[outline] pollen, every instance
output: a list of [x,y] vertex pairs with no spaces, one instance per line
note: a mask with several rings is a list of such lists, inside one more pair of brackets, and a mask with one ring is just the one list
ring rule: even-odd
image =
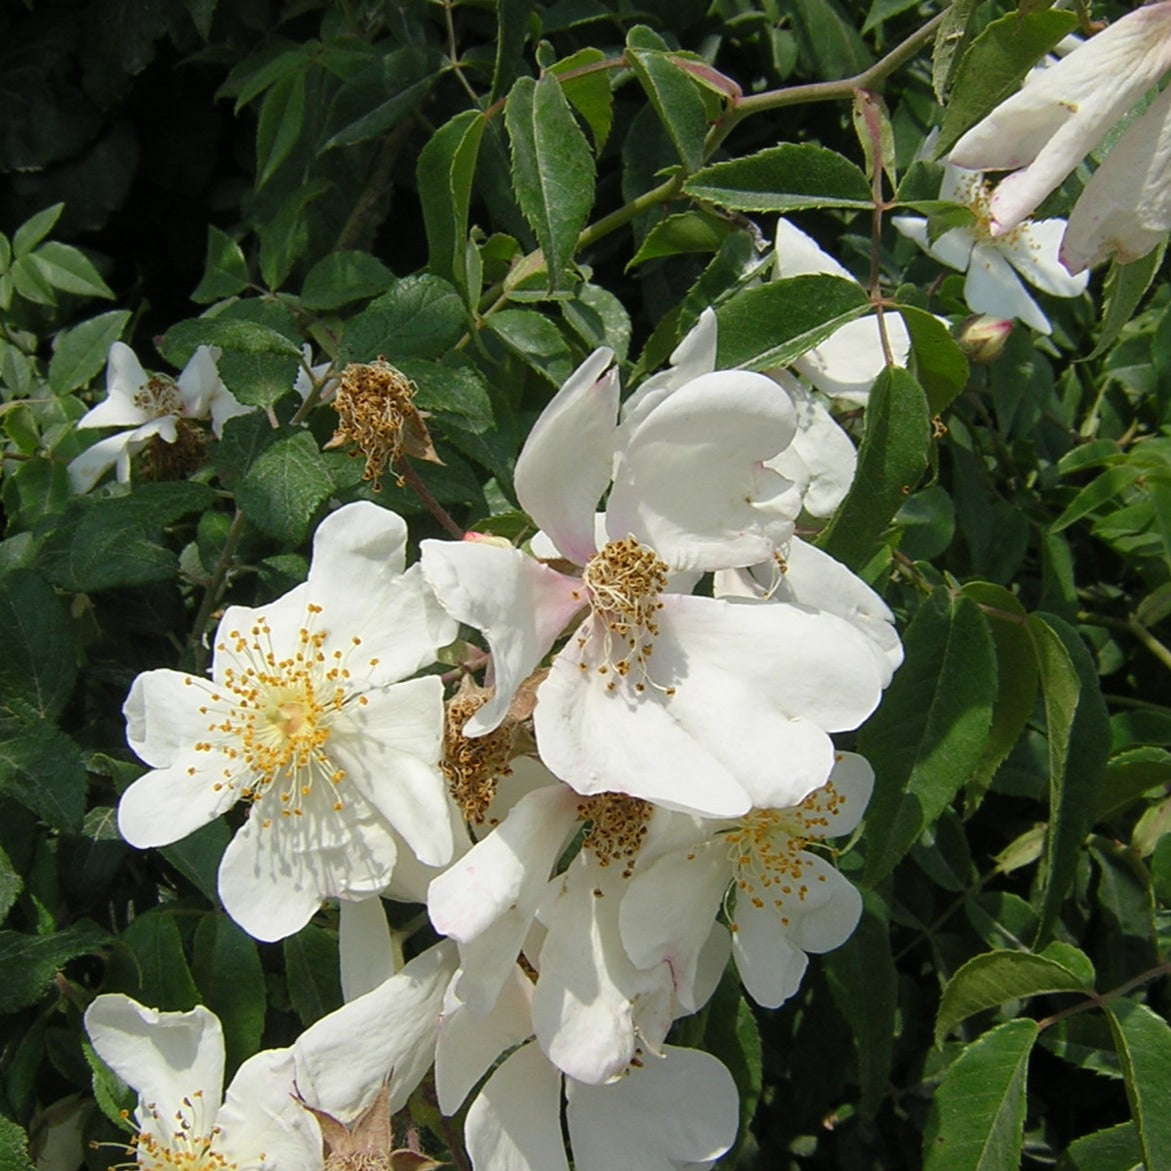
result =
[[464,736],[463,729],[467,720],[486,703],[492,693],[478,688],[466,675],[461,690],[447,703],[443,754],[440,764],[452,797],[468,822],[479,824],[484,822],[500,779],[512,773],[511,764],[516,720],[509,716],[493,731],[478,737]]
[[[419,455],[423,458],[435,458],[422,414],[415,406],[416,385],[392,365],[380,357],[370,364],[353,363],[342,371],[336,395],[331,404],[338,414],[338,427],[326,447],[340,447],[347,443],[353,443],[352,455],[361,454],[366,460],[362,479],[372,482],[376,492],[381,487],[380,478],[385,469],[394,465],[404,453]],[[395,472],[397,484],[402,485],[402,477]]]
[[205,1117],[206,1112],[201,1092],[183,1098],[181,1107],[169,1116],[162,1116],[155,1105],[140,1105],[140,1115],[146,1113],[154,1124],[150,1130],[143,1129],[131,1139],[126,1151],[136,1161],[121,1166],[146,1171],[237,1171],[239,1164],[226,1158],[215,1146],[222,1130]]
[[132,396],[132,403],[152,420],[172,415],[181,415],[183,411],[181,392],[176,382],[166,375],[156,374],[148,378]]
[[[281,657],[273,646],[271,625],[261,612],[247,630],[231,629],[215,648],[228,662],[203,712],[208,719],[208,738],[195,746],[197,751],[217,754],[223,763],[215,790],[229,789],[246,800],[272,802],[260,824],[273,822],[277,808],[284,817],[300,817],[311,802],[315,810],[339,812],[344,806],[337,789],[346,774],[329,756],[327,748],[337,716],[351,703],[359,704],[364,697],[355,693],[344,653],[324,655],[328,631],[317,626],[323,608],[311,603],[291,641],[295,652]],[[325,798],[316,805],[318,792]]]
[[648,802],[620,793],[604,793],[584,798],[577,806],[577,818],[588,825],[581,848],[591,850],[601,867],[617,865],[622,867],[622,877],[629,878],[632,874],[647,833],[654,807]]
[[625,681],[635,694],[643,694],[649,686],[667,696],[674,694],[674,688],[656,683],[650,674],[649,661],[660,633],[657,617],[663,606],[661,596],[668,581],[668,566],[649,548],[632,536],[609,542],[586,564],[582,578],[588,596],[592,618],[577,641],[582,657],[578,666],[587,670],[586,652],[592,641],[598,639],[600,660],[593,669],[605,680],[606,689],[614,693]]

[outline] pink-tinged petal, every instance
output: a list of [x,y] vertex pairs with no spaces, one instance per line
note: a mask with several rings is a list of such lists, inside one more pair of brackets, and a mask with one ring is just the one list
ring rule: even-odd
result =
[[[436,649],[454,640],[459,625],[444,612],[416,569],[404,573],[407,532],[405,522],[394,512],[365,501],[348,504],[325,518],[316,532],[308,585],[308,599],[324,608],[320,623],[331,632],[326,650],[347,649],[354,635],[362,638],[362,648],[350,655],[354,675],[375,684],[403,679],[434,660]],[[378,659],[374,668],[367,664],[371,655]]]
[[1048,335],[1052,330],[1047,318],[1029,294],[1011,266],[994,243],[985,241],[978,244],[973,250],[964,288],[964,299],[974,312],[987,313],[1004,318],[1017,318],[1039,332]]
[[139,849],[159,847],[181,840],[221,815],[239,799],[239,791],[223,784],[222,759],[217,756],[192,753],[192,764],[183,762],[164,769],[152,770],[136,780],[122,795],[118,808],[118,828],[125,840]]
[[776,910],[770,905],[758,909],[746,900],[741,900],[745,905],[738,903],[732,930],[733,951],[738,972],[747,992],[758,1005],[768,1008],[778,1007],[797,992],[808,964],[806,953],[791,942]]
[[626,881],[614,866],[603,870],[588,850],[581,853],[551,890],[539,913],[548,930],[540,955],[540,975],[532,996],[532,1026],[542,1050],[559,1069],[577,1080],[599,1085],[621,1075],[641,1052],[656,1052],[671,1026],[673,985],[666,963],[644,970],[634,968],[622,944],[618,921]]
[[459,985],[459,976],[449,987],[440,1021],[435,1060],[435,1085],[440,1108],[444,1114],[454,1115],[472,1088],[489,1069],[501,1054],[526,1040],[532,1033],[530,1003],[533,985],[514,962],[500,994],[487,1013],[478,1015],[460,1000],[453,990]]
[[306,1101],[342,1120],[352,1119],[372,1101],[389,1075],[391,1113],[401,1109],[432,1063],[439,1019],[446,990],[455,966],[455,948],[443,941],[412,959],[402,970],[375,989],[337,1009],[303,1032],[293,1046],[297,1084]]
[[581,565],[593,554],[593,517],[599,500],[610,479],[618,412],[619,381],[612,351],[604,347],[594,351],[575,371],[536,421],[518,458],[513,478],[519,502],[540,528],[547,532],[566,557]]
[[183,1098],[201,1093],[210,1116],[221,1102],[224,1067],[224,1044],[220,1020],[202,1005],[188,1012],[162,1012],[145,1006],[122,994],[106,994],[96,997],[85,1013],[85,1026],[98,1057],[137,1092],[144,1103],[155,1103],[166,1115],[181,1105]]
[[394,974],[394,946],[381,897],[372,896],[358,900],[343,899],[339,906],[340,915],[338,937],[340,974],[343,997],[347,1003],[377,987]]
[[731,880],[732,868],[726,845],[717,838],[661,856],[644,869],[640,864],[622,897],[619,921],[623,942],[630,959],[638,968],[649,968],[666,961],[673,976],[676,998],[688,1013],[698,1010],[694,988],[699,957],[711,934],[712,925]]
[[1025,218],[1070,173],[1075,165],[1171,66],[1171,5],[1165,2],[1138,8],[1091,38],[1054,65],[1032,72],[1024,86],[958,140],[949,157],[958,165],[981,170],[1026,168],[1003,180],[993,197],[992,208],[998,232],[1008,232]]
[[1075,297],[1084,292],[1088,282],[1088,274],[1071,276],[1059,261],[1059,248],[1066,229],[1066,221],[1059,219],[1048,219],[1023,223],[1017,230],[997,239],[996,246],[1005,257],[1032,286],[1052,295],[1062,297]]
[[862,900],[858,891],[844,876],[821,857],[803,852],[800,856],[802,865],[801,882],[808,887],[809,893],[803,901],[786,900],[785,911],[792,919],[787,931],[793,945],[808,953],[821,954],[841,946],[853,933],[861,916]]
[[198,710],[208,703],[214,690],[206,679],[167,669],[156,669],[138,675],[123,706],[123,714],[127,722],[127,741],[134,752],[146,763],[154,767],[164,767],[181,762],[186,764],[188,756],[194,756],[193,745],[208,738],[213,717]]
[[719,1060],[704,1051],[665,1046],[663,1058],[650,1058],[623,1080],[607,1086],[566,1084],[568,1124],[576,1171],[669,1171],[683,1165],[706,1164],[722,1156],[734,1143],[739,1122],[739,1098],[732,1076]]
[[321,1165],[322,1137],[317,1121],[297,1100],[294,1062],[291,1049],[264,1050],[247,1059],[240,1067],[227,1091],[223,1106],[215,1120],[220,1131],[213,1148],[226,1159],[229,1166],[257,1167],[258,1171],[316,1171]]
[[327,897],[375,894],[387,885],[395,862],[395,844],[379,819],[373,818],[360,800],[349,799],[340,810],[324,809],[328,800],[323,794],[319,799],[305,802],[305,815],[283,817],[274,809],[265,817],[266,809],[278,803],[275,799],[258,803],[227,847],[219,866],[218,891],[228,914],[254,938],[268,942],[288,937],[305,925]]
[[445,865],[451,858],[453,847],[445,781],[438,767],[443,731],[442,683],[437,676],[426,676],[367,692],[362,703],[350,703],[335,721],[326,749],[331,761],[346,772],[337,792],[344,800],[347,785],[352,785],[385,820],[399,832],[422,863],[429,865]]
[[1163,240],[1171,224],[1171,89],[1165,89],[1142,115],[1131,124],[1087,184],[1072,212],[1061,250],[1061,260],[1070,273],[1079,274],[1112,254],[1122,263],[1128,263],[1146,255]]
[[619,462],[606,512],[607,533],[612,540],[632,534],[651,547],[674,570],[707,570],[755,563],[767,557],[775,545],[791,535],[793,516],[777,501],[789,484],[762,464],[790,444],[797,427],[793,405],[770,378],[747,371],[719,371],[696,378],[676,390],[636,427]]
[[475,1171],[568,1171],[561,1130],[560,1109],[561,1076],[535,1045],[525,1045],[509,1056],[493,1074],[469,1109],[465,1126],[465,1143]]
[[108,355],[107,374],[107,397],[84,415],[77,425],[84,428],[113,426],[134,427],[149,420],[152,416],[133,400],[148,380],[148,376],[134,352],[121,341],[112,344]]
[[[859,405],[865,405],[874,381],[886,365],[876,316],[867,316],[847,323],[834,332],[827,340],[795,361],[793,367],[817,389],[832,398]],[[882,317],[894,363],[905,366],[910,350],[910,342],[905,323],[897,313],[887,312]]]
[[585,603],[580,581],[554,571],[515,549],[486,543],[427,540],[420,543],[423,574],[449,615],[483,632],[492,655],[496,693],[464,724],[464,735],[479,736],[496,728],[504,717],[518,687],[536,667],[574,615]]

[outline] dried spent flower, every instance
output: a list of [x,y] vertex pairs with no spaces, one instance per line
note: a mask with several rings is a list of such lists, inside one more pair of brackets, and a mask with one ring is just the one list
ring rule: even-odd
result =
[[419,1151],[408,1148],[394,1149],[394,1138],[389,1107],[389,1088],[384,1084],[373,1102],[348,1126],[324,1111],[315,1108],[302,1101],[302,1105],[313,1114],[320,1126],[325,1148],[324,1171],[432,1171],[441,1165]]
[[[362,478],[372,482],[376,491],[381,489],[380,476],[388,465],[391,469],[404,454],[440,464],[424,421],[425,415],[413,404],[417,386],[381,356],[371,363],[352,363],[342,371],[336,394],[331,404],[339,416],[338,428],[325,446],[329,450],[351,442],[367,461]],[[396,482],[402,487],[403,476],[395,471]]]

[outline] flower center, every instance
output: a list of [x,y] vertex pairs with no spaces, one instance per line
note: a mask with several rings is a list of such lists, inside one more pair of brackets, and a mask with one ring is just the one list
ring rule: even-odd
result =
[[[220,1127],[207,1124],[204,1118],[204,1105],[201,1092],[184,1098],[181,1107],[170,1119],[164,1120],[155,1105],[143,1105],[140,1109],[149,1114],[159,1125],[159,1132],[170,1126],[174,1127],[165,1141],[149,1131],[140,1131],[131,1141],[128,1153],[136,1155],[137,1167],[146,1171],[237,1171],[239,1164],[227,1158],[214,1147],[222,1132]],[[266,1156],[262,1152],[248,1165],[259,1166],[264,1163]]]
[[[335,650],[328,657],[323,649],[328,631],[313,629],[323,607],[309,603],[304,623],[296,633],[296,652],[279,659],[271,642],[271,627],[262,613],[247,632],[233,629],[217,647],[217,654],[231,654],[236,662],[225,669],[221,686],[210,686],[209,703],[198,710],[213,718],[207,729],[213,738],[196,744],[196,751],[217,752],[226,760],[215,790],[232,789],[248,800],[259,801],[271,792],[279,794],[280,814],[285,817],[303,816],[306,800],[323,785],[336,812],[344,807],[336,791],[346,773],[332,762],[325,750],[336,715],[352,702],[365,706],[367,698],[355,691],[346,651]],[[360,638],[351,639],[354,650],[362,644]],[[272,819],[264,817],[261,824],[267,828]]]
[[650,803],[621,793],[603,793],[581,799],[577,807],[578,820],[589,824],[581,845],[594,854],[600,866],[621,865],[623,878],[630,878],[648,830],[648,825],[654,810]]
[[132,395],[132,403],[150,418],[160,418],[170,415],[182,415],[182,400],[179,388],[174,380],[164,375],[154,374]]
[[[976,222],[973,229],[978,241],[986,241],[992,239],[992,221],[991,200],[994,187],[979,174],[973,174],[962,179],[957,194],[957,202],[966,205],[974,215]],[[1022,236],[1022,228],[1032,220],[1027,221],[1008,232],[996,237],[997,242],[1016,243]]]
[[[791,920],[784,910],[789,900],[806,901],[810,888],[804,877],[810,856],[805,851],[810,842],[824,840],[831,826],[830,818],[846,799],[828,780],[825,785],[812,793],[799,805],[791,808],[755,810],[723,835],[733,867],[738,898],[748,899],[755,908],[762,909],[770,902],[778,912],[783,926],[788,926]],[[825,882],[824,875],[818,875],[818,881]]]
[[463,735],[463,728],[467,721],[489,699],[490,691],[461,693],[454,696],[447,705],[444,738],[444,750],[440,767],[447,781],[452,798],[461,809],[467,821],[479,824],[484,822],[501,778],[510,775],[515,721],[507,716],[501,725],[487,734],[473,738]]
[[[655,618],[663,606],[661,595],[668,581],[668,566],[649,548],[628,535],[622,540],[610,542],[592,557],[583,570],[582,580],[587,592],[592,618],[576,641],[583,652],[596,634],[601,638],[600,660],[595,669],[603,676],[609,675],[607,690],[617,690],[617,678],[625,679],[634,674],[634,690],[640,694],[649,685],[670,696],[675,688],[658,686],[649,676],[648,663],[660,630]],[[590,669],[583,656],[579,664],[583,671]]]

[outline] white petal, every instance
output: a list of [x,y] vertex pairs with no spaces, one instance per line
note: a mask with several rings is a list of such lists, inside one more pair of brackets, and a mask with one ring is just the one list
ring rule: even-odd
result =
[[973,311],[1003,318],[1017,318],[1044,335],[1052,331],[1047,318],[1027,292],[1011,266],[993,242],[983,242],[974,247],[964,287],[965,301]]
[[772,507],[773,499],[787,487],[784,480],[761,465],[788,445],[796,431],[796,418],[790,400],[765,376],[745,371],[718,371],[692,380],[661,403],[636,427],[620,460],[606,511],[607,533],[612,540],[632,534],[649,545],[674,569],[708,570],[755,563],[792,532],[792,514]]
[[[996,239],[996,247],[1027,281],[1035,287],[1054,296],[1071,297],[1080,295],[1087,287],[1088,275],[1071,276],[1058,259],[1060,243],[1066,230],[1066,221],[1059,219],[1047,219],[1039,221],[1027,221],[1016,230]],[[1133,176],[1131,186],[1133,192]]]
[[373,682],[398,681],[435,660],[436,649],[452,641],[459,630],[456,622],[446,615],[415,570],[404,575],[406,523],[395,513],[369,502],[354,502],[329,515],[317,529],[308,581],[310,601],[323,606],[322,626],[338,633],[338,646],[344,649],[355,634],[364,640],[360,660],[376,655],[379,664],[369,677]]
[[780,279],[803,275],[831,275],[851,280],[855,279],[849,271],[816,243],[814,239],[782,216],[778,220],[775,239],[774,277]]
[[815,815],[825,823],[809,836],[810,840],[816,837],[840,837],[853,832],[864,815],[874,787],[874,772],[866,758],[854,753],[838,752],[827,786],[814,791],[802,802],[802,810]]
[[607,1086],[588,1086],[567,1082],[567,1115],[575,1166],[580,1171],[670,1171],[682,1164],[707,1163],[722,1156],[735,1141],[739,1118],[739,1102],[734,1080],[720,1061],[706,1052],[666,1045],[663,1058],[650,1058],[627,1078]]
[[[794,362],[794,368],[816,388],[830,397],[865,406],[872,384],[886,364],[876,316],[870,315],[847,323],[831,334],[829,338]],[[886,312],[882,318],[895,365],[905,365],[910,351],[910,340],[903,320],[896,312]]]
[[580,582],[548,568],[518,550],[485,543],[426,540],[421,543],[421,559],[424,575],[446,610],[455,618],[481,631],[490,648],[495,676],[495,694],[464,725],[464,735],[478,736],[497,728],[522,681],[533,671],[576,612],[585,604]]
[[140,406],[134,402],[134,398],[148,380],[148,376],[134,352],[121,341],[112,343],[108,356],[107,371],[107,398],[90,410],[78,423],[78,427],[136,426],[149,420],[151,416]]
[[118,806],[118,828],[125,840],[140,849],[169,845],[184,838],[222,814],[238,800],[238,791],[223,784],[217,793],[215,786],[222,783],[222,760],[217,757],[192,752],[190,765],[184,761],[169,768],[150,771],[139,778],[123,793]]
[[543,1051],[558,1068],[576,1080],[599,1084],[620,1076],[644,1046],[655,1052],[670,1028],[673,985],[666,963],[644,970],[634,968],[622,945],[618,921],[625,881],[614,866],[604,871],[587,849],[576,858],[540,910],[548,931],[539,960],[540,976],[532,996],[532,1026]]
[[218,348],[201,345],[195,351],[176,381],[178,385],[183,405],[183,413],[186,417],[205,419],[210,416],[213,398],[219,393],[226,394],[235,402],[221,382],[216,365],[216,360],[219,354]]
[[806,953],[790,942],[775,910],[771,905],[759,910],[749,904],[743,907],[738,904],[732,934],[733,950],[739,974],[747,992],[758,1005],[768,1008],[778,1007],[797,992],[808,963]]
[[859,892],[841,873],[820,857],[802,852],[803,869],[801,878],[818,897],[807,897],[804,904],[785,903],[794,911],[789,937],[794,945],[809,953],[820,954],[841,946],[853,933],[861,916],[862,902]]
[[548,533],[562,552],[577,564],[584,564],[593,552],[593,514],[610,478],[618,411],[619,381],[612,351],[604,347],[595,350],[574,372],[535,423],[518,458],[513,478],[518,500],[539,527]]
[[202,1094],[208,1114],[213,1116],[221,1101],[225,1049],[219,1019],[202,1005],[188,1012],[162,1012],[144,1006],[122,994],[107,994],[96,997],[85,1013],[85,1027],[99,1057],[125,1082],[137,1091],[143,1103],[155,1103],[164,1116],[180,1106],[184,1097]]
[[444,865],[450,860],[453,848],[445,782],[437,764],[441,749],[443,729],[442,681],[436,676],[428,676],[390,685],[364,694],[365,704],[350,703],[335,722],[326,749],[331,760],[346,771],[338,793],[345,799],[345,785],[353,785],[389,824],[399,832],[423,864]]
[[265,1050],[252,1056],[241,1065],[226,1094],[223,1107],[216,1118],[217,1128],[223,1128],[214,1143],[214,1149],[225,1157],[230,1165],[257,1166],[259,1171],[314,1171],[321,1166],[322,1137],[316,1120],[297,1102],[294,1063],[291,1049]]
[[699,957],[710,936],[713,923],[731,879],[732,869],[725,846],[718,838],[664,855],[645,868],[640,865],[621,900],[620,925],[624,946],[634,965],[645,969],[665,960],[671,970],[679,1003],[689,1013],[699,1009],[694,990]]
[[338,938],[341,985],[344,1000],[348,1002],[376,988],[394,974],[394,947],[381,898],[375,896],[357,900],[341,900]]
[[469,1109],[465,1126],[465,1143],[475,1171],[568,1171],[561,1131],[560,1112],[561,1076],[535,1045],[527,1045],[513,1053],[493,1074]]
[[514,962],[506,981],[490,1012],[478,1016],[453,993],[460,976],[449,987],[440,1021],[435,1061],[435,1084],[439,1105],[444,1114],[454,1115],[470,1091],[502,1053],[526,1040],[532,1034],[530,1002],[533,985]]
[[1069,272],[1079,273],[1113,253],[1124,264],[1150,253],[1171,226],[1171,90],[1164,90],[1144,113],[1129,126],[1093,176],[1079,198],[1070,219],[1060,255]]
[[444,994],[456,965],[453,945],[442,941],[411,960],[402,970],[375,989],[335,1010],[306,1030],[293,1045],[298,1087],[306,1100],[342,1120],[353,1119],[373,1098],[389,1075],[391,1113],[401,1109],[431,1064]]
[[138,675],[123,706],[123,714],[127,722],[127,741],[137,756],[152,767],[164,767],[175,763],[191,754],[194,744],[205,739],[210,731],[210,716],[198,710],[208,703],[213,690],[206,679],[167,669],[155,669]]
[[89,491],[100,479],[108,469],[124,458],[128,461],[142,446],[133,444],[135,432],[127,431],[104,438],[91,445],[72,460],[67,467],[71,490],[79,494]]

